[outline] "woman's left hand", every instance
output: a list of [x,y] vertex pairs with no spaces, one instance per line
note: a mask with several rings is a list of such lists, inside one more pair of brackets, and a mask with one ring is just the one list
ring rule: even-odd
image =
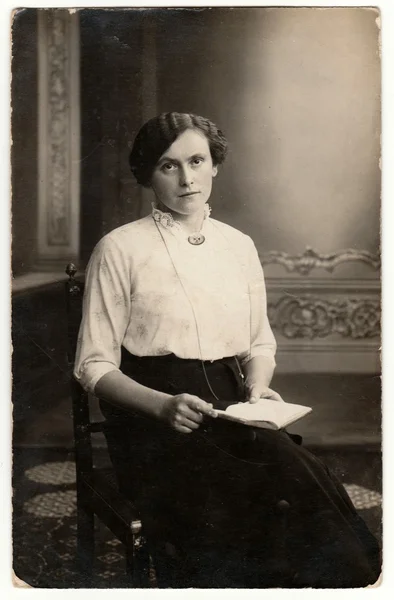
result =
[[284,402],[281,396],[276,392],[267,386],[263,384],[256,382],[250,382],[246,381],[245,385],[246,395],[246,401],[251,403],[255,403],[262,398],[270,399],[275,401]]

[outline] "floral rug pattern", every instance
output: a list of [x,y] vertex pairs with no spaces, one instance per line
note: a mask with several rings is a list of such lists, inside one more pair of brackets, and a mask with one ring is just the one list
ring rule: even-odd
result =
[[[62,460],[48,460],[27,466],[28,461],[14,460],[14,465],[20,466],[24,461],[26,468],[14,469],[14,502],[13,529],[14,571],[17,577],[32,587],[51,588],[83,588],[87,586],[78,573],[75,562],[76,546],[76,512],[75,467],[72,456],[68,455]],[[93,588],[120,588],[128,586],[125,574],[125,561],[121,543],[113,537],[112,533],[96,520],[96,549]],[[377,485],[366,486],[356,481],[350,481],[344,484],[356,508],[363,517],[374,534],[381,538],[381,511],[382,497]]]

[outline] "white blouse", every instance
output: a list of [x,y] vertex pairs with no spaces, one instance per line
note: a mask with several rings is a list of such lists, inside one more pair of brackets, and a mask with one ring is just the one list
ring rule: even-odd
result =
[[266,293],[262,267],[254,244],[250,237],[223,223],[207,217],[201,229],[206,241],[199,246],[188,243],[188,235],[178,223],[160,211],[154,209],[152,215],[117,228],[102,238],[93,251],[86,273],[83,315],[79,333],[74,375],[85,389],[92,392],[101,377],[112,370],[119,370],[122,344],[131,354],[139,356],[154,356],[172,353],[181,358],[212,360],[236,355],[243,364],[258,354],[265,356],[275,365],[276,343],[267,318]]

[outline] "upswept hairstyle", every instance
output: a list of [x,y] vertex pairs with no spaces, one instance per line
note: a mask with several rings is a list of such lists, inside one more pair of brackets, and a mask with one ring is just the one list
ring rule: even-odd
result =
[[151,119],[142,126],[135,139],[129,158],[129,162],[131,170],[139,184],[149,188],[153,171],[161,155],[169,148],[179,135],[188,129],[198,130],[204,134],[208,141],[214,167],[223,163],[227,153],[227,141],[221,130],[207,118],[187,113],[170,112],[161,114]]

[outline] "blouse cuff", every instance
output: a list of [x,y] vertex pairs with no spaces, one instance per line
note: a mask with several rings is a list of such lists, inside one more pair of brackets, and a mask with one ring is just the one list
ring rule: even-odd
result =
[[264,356],[274,369],[276,366],[276,361],[274,356],[271,351],[264,350],[257,348],[253,349],[252,347],[251,353],[250,351],[246,356],[244,355],[243,354],[241,358],[240,356],[240,362],[242,366],[244,366],[253,358],[259,356]]
[[106,362],[91,362],[79,373],[74,373],[75,378],[87,392],[95,394],[95,388],[99,380],[106,374],[113,371],[121,371],[114,364]]

